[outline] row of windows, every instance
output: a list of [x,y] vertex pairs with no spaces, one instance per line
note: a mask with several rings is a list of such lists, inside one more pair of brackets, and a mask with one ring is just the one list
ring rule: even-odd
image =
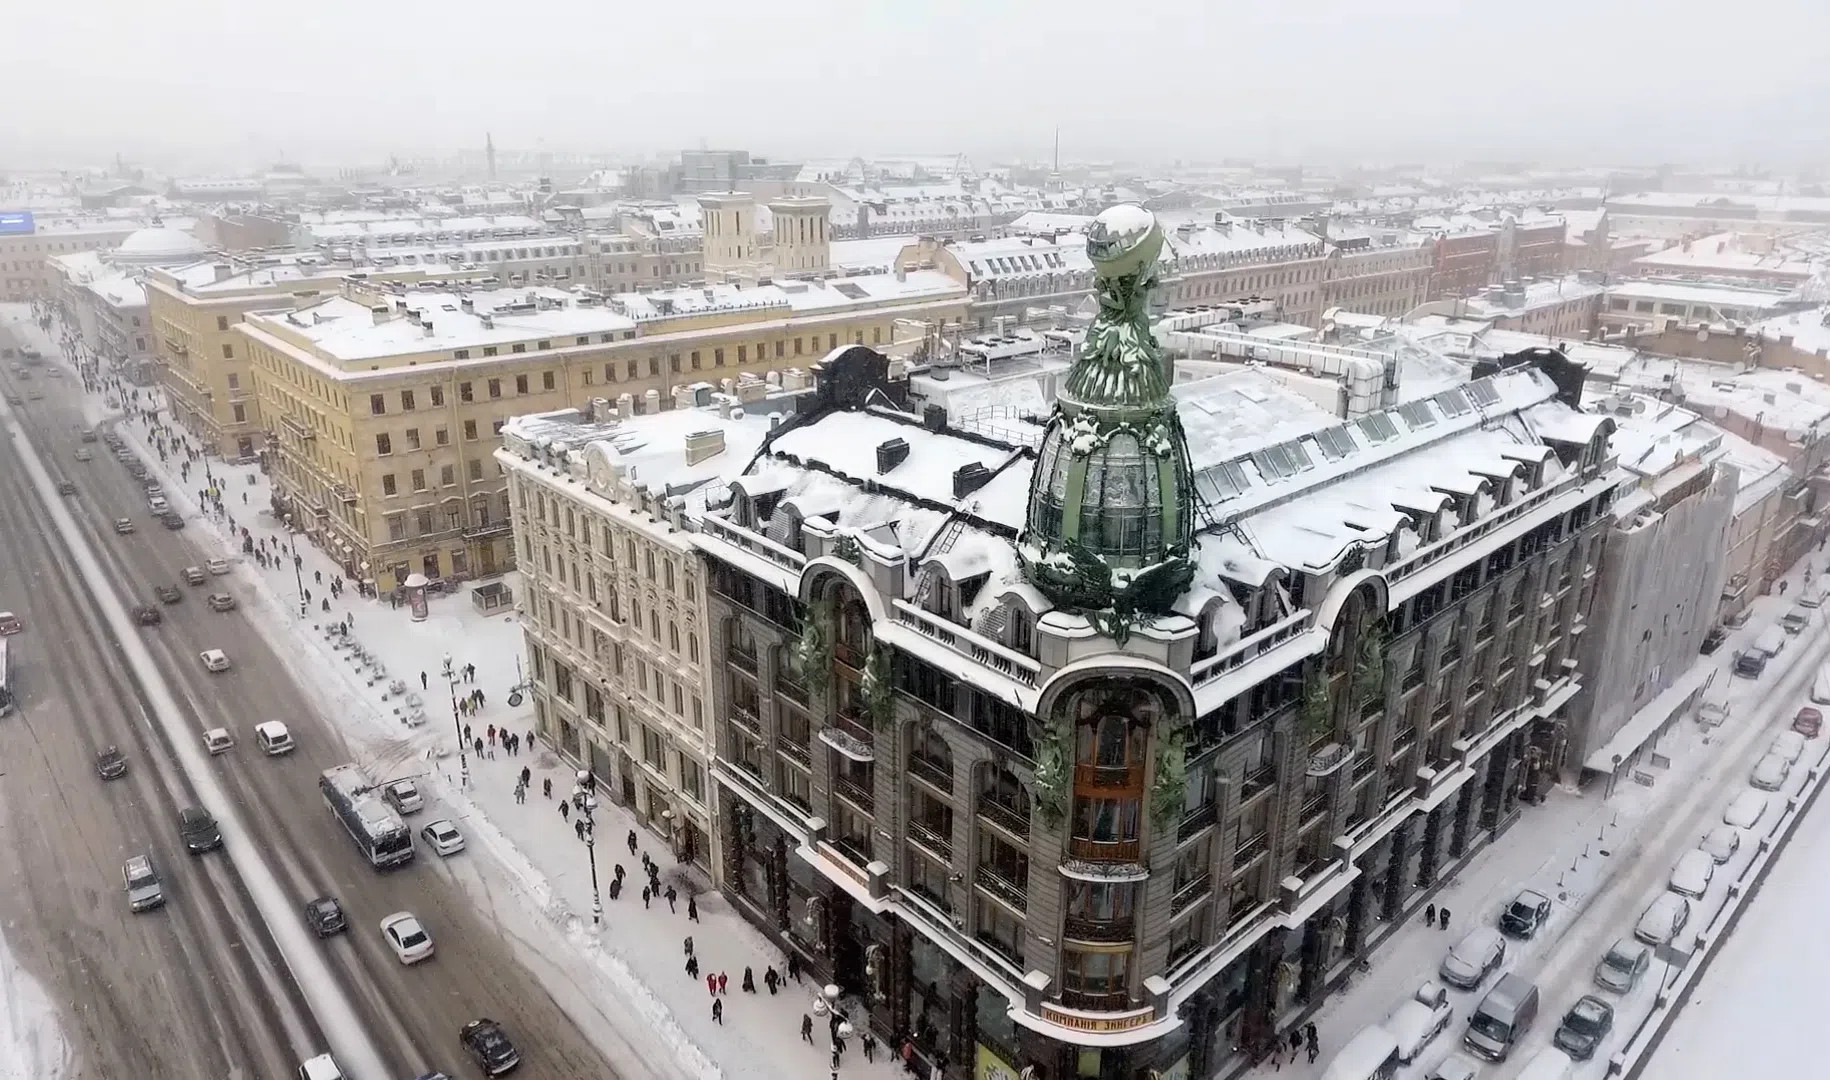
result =
[[[409,489],[414,492],[424,492],[432,490],[428,483],[428,470],[416,467],[406,474]],[[485,469],[483,458],[473,457],[466,461],[466,477],[471,483],[483,481]],[[437,477],[440,488],[456,487],[457,467],[451,463],[439,466]],[[395,497],[401,493],[397,473],[386,473],[381,476],[382,495],[386,497]],[[498,477],[503,473],[498,463],[495,467]]]

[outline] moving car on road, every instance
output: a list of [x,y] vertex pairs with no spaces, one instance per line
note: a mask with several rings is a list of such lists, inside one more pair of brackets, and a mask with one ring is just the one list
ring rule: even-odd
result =
[[10,611],[0,611],[0,636],[7,636],[18,633],[23,629],[23,623],[15,613]]
[[234,747],[235,743],[233,736],[227,729],[218,727],[206,730],[203,734],[203,741],[206,749],[212,757],[228,752]]
[[347,926],[346,918],[339,901],[332,896],[323,896],[308,902],[304,909],[306,921],[319,938],[327,937],[343,931]]
[[181,575],[187,584],[194,586],[202,585],[207,580],[207,576],[201,567],[193,566],[187,566],[181,571]]
[[225,612],[232,610],[238,605],[234,595],[224,592],[217,592],[209,595],[207,599],[208,605],[212,611]]
[[441,819],[429,823],[422,829],[421,835],[436,853],[442,856],[449,856],[465,850],[465,839],[450,820]]
[[207,561],[206,566],[210,574],[218,576],[229,574],[230,567],[226,560],[219,558],[214,558]]
[[128,763],[125,754],[115,746],[109,746],[98,752],[96,759],[96,769],[99,777],[105,780],[117,779],[125,775],[128,769]]
[[315,1056],[301,1063],[298,1069],[298,1080],[348,1080],[347,1075],[341,1069],[331,1054],[327,1053]]
[[181,811],[179,817],[179,831],[187,849],[194,854],[201,854],[221,847],[223,842],[218,822],[202,807],[188,807]]
[[131,911],[137,913],[161,906],[165,903],[160,880],[148,856],[142,854],[130,857],[123,863],[123,877]]
[[130,534],[135,531],[135,526],[131,519],[123,517],[115,519],[113,526],[115,533],[121,535]]
[[267,756],[280,756],[291,752],[296,748],[296,744],[286,725],[279,721],[267,721],[256,725],[255,730],[257,744]]
[[183,529],[185,522],[183,516],[175,510],[167,510],[158,517],[165,527],[171,530]]
[[155,586],[155,597],[162,603],[170,605],[181,602],[183,598],[182,592],[174,586]]
[[57,484],[57,490],[60,495],[72,495],[76,494],[77,490],[75,483],[70,479],[60,480]]
[[75,460],[82,462],[90,462],[93,458],[93,452],[85,447],[80,447],[75,450],[74,454]]
[[491,1019],[481,1018],[465,1025],[460,1031],[460,1044],[487,1076],[494,1077],[510,1072],[521,1063],[518,1052],[499,1023]]
[[159,625],[162,621],[162,614],[157,608],[149,605],[136,605],[133,610],[133,615],[137,623],[142,626]]
[[415,783],[409,779],[399,779],[387,783],[383,788],[383,796],[401,815],[408,815],[424,809],[424,800]]
[[429,933],[415,916],[405,911],[390,915],[381,921],[380,928],[383,936],[402,964],[410,965],[434,956],[434,945]]
[[223,672],[229,670],[230,662],[225,652],[219,649],[208,649],[199,654],[206,669],[211,672]]

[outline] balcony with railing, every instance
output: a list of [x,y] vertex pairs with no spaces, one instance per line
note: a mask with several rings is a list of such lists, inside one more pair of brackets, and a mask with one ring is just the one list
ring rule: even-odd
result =
[[778,695],[804,707],[808,705],[808,691],[805,685],[794,679],[789,671],[784,668],[778,668],[775,689]]
[[833,654],[835,659],[854,670],[861,670],[866,663],[867,655],[865,647],[840,640],[833,643]]
[[981,817],[1027,842],[1029,832],[1029,815],[1024,809],[1016,805],[1009,804],[989,794],[981,794],[977,801],[977,811]]
[[858,781],[840,772],[832,777],[833,791],[864,813],[874,813],[874,793]]
[[1242,779],[1240,798],[1242,802],[1273,786],[1276,779],[1276,769],[1268,762],[1248,772]]
[[753,711],[739,706],[732,705],[729,716],[730,720],[735,726],[756,737],[761,738],[763,733],[760,719]]
[[1262,831],[1252,835],[1241,837],[1235,850],[1234,863],[1235,867],[1243,866],[1266,852],[1268,848],[1268,834]]
[[1103,790],[1116,791],[1133,791],[1142,788],[1144,768],[1140,765],[1118,766],[1103,766],[1095,764],[1080,763],[1075,765],[1075,788],[1082,792]]
[[803,743],[782,736],[777,738],[777,748],[785,756],[806,768],[811,768],[811,755],[809,747]]
[[940,823],[932,823],[918,819],[910,819],[907,824],[909,839],[927,849],[944,860],[950,860],[952,852],[950,829],[944,829]]
[[1217,822],[1218,810],[1218,802],[1210,801],[1183,817],[1178,825],[1177,838],[1179,843],[1185,841]]
[[1061,1003],[1070,1008],[1094,1012],[1115,1012],[1130,1009],[1131,1003],[1128,993],[1123,991],[1097,992],[1064,989],[1061,995]]
[[1319,817],[1326,811],[1330,795],[1325,790],[1312,794],[1303,801],[1300,817],[1305,822]]
[[1069,851],[1072,857],[1098,862],[1137,863],[1141,856],[1141,843],[1137,838],[1110,840],[1104,840],[1075,836],[1070,839]]
[[950,794],[952,790],[953,776],[948,763],[928,755],[917,752],[910,755],[908,762],[910,774],[936,789]]
[[1134,917],[1103,919],[1068,915],[1064,921],[1063,934],[1065,939],[1083,942],[1107,944],[1128,942],[1134,940],[1136,935],[1136,921]]
[[1172,895],[1171,910],[1172,915],[1179,914],[1193,904],[1206,896],[1211,890],[1212,873],[1204,872],[1178,887]]
[[759,662],[757,652],[752,648],[745,648],[734,642],[726,645],[727,658],[731,664],[741,670],[753,675],[757,674],[759,669]]
[[974,881],[977,886],[1019,911],[1027,911],[1027,891],[1026,884],[1020,884],[987,865],[981,864],[975,868]]

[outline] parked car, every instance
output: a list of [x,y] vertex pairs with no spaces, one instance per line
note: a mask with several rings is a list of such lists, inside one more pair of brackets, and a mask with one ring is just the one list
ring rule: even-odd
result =
[[1740,793],[1725,810],[1723,819],[1724,823],[1739,828],[1750,828],[1756,824],[1764,814],[1768,806],[1768,797],[1760,792],[1751,790]]
[[1714,625],[1707,631],[1701,645],[1700,651],[1702,655],[1710,655],[1717,651],[1726,638],[1727,632],[1721,625]]
[[218,727],[206,730],[203,734],[203,741],[206,749],[211,756],[216,756],[230,751],[235,745],[234,738],[227,729]]
[[1476,1080],[1479,1070],[1479,1065],[1464,1055],[1458,1053],[1452,1055],[1429,1074],[1427,1080]]
[[127,894],[131,911],[136,913],[162,906],[165,900],[160,879],[148,856],[142,853],[128,858],[123,865],[124,888]]
[[1468,932],[1446,955],[1439,968],[1439,975],[1444,982],[1461,989],[1470,990],[1477,988],[1489,974],[1502,964],[1506,955],[1506,940],[1501,933],[1491,927],[1481,926]]
[[1812,614],[1810,609],[1796,603],[1785,613],[1781,620],[1781,627],[1786,633],[1795,635],[1800,633],[1808,627]]
[[349,1080],[330,1052],[314,1056],[301,1063],[297,1071],[298,1080]]
[[225,612],[232,610],[238,605],[234,595],[224,592],[209,594],[207,601],[208,605],[212,611]]
[[96,770],[102,780],[111,780],[124,776],[128,770],[128,762],[124,753],[115,746],[107,746],[96,755]]
[[1700,725],[1707,728],[1721,727],[1729,718],[1732,712],[1732,706],[1726,698],[1705,698],[1698,705],[1697,720]]
[[437,854],[448,857],[465,849],[465,839],[450,820],[441,819],[429,823],[421,829],[421,835]]
[[414,915],[403,911],[390,915],[382,920],[380,927],[384,939],[396,954],[402,964],[410,965],[431,958],[434,954],[434,945],[429,933]]
[[346,916],[339,902],[335,897],[323,896],[308,902],[304,909],[306,921],[320,939],[344,931],[347,926]]
[[179,831],[187,850],[194,854],[204,853],[222,847],[223,840],[218,823],[208,811],[200,807],[187,807],[179,812]]
[[1425,981],[1409,1000],[1399,1006],[1384,1023],[1397,1041],[1400,1063],[1411,1063],[1448,1025],[1453,1017],[1446,989],[1436,981]]
[[1789,775],[1791,763],[1782,753],[1769,752],[1752,770],[1749,782],[1753,787],[1767,791],[1776,791],[1780,789]]
[[1720,825],[1712,828],[1699,844],[1699,849],[1709,854],[1718,865],[1728,862],[1737,852],[1740,845],[1741,835],[1739,830],[1729,825]]
[[1710,854],[1699,849],[1694,849],[1684,853],[1672,870],[1668,880],[1668,886],[1671,891],[1682,896],[1701,898],[1707,891],[1712,880],[1716,862]]
[[1830,705],[1830,663],[1826,663],[1821,667],[1815,678],[1808,696],[1813,703],[1820,705]]
[[223,672],[228,670],[231,665],[229,659],[224,651],[219,649],[208,649],[199,654],[206,669],[211,672]]
[[1596,967],[1593,980],[1605,989],[1624,994],[1633,990],[1648,968],[1652,955],[1652,948],[1630,938],[1620,938],[1612,944]]
[[1572,1006],[1553,1036],[1553,1044],[1576,1061],[1585,1061],[1591,1058],[1611,1030],[1614,1013],[1613,1007],[1606,1001],[1594,995],[1584,995]]
[[468,1023],[460,1030],[460,1044],[487,1076],[493,1077],[507,1073],[519,1065],[520,1060],[518,1052],[499,1023],[490,1019],[482,1018]]
[[1814,739],[1820,734],[1823,723],[1823,713],[1815,707],[1804,707],[1799,710],[1791,726],[1791,731],[1808,739]]
[[1529,940],[1548,919],[1551,909],[1551,902],[1549,898],[1532,890],[1521,891],[1500,915],[1499,928],[1510,936]]
[[1636,924],[1634,935],[1641,941],[1654,946],[1666,944],[1673,940],[1688,923],[1691,912],[1690,902],[1683,897],[1667,892],[1651,903]]
[[382,787],[383,797],[401,814],[408,815],[424,809],[424,800],[415,783],[407,778],[389,782]]

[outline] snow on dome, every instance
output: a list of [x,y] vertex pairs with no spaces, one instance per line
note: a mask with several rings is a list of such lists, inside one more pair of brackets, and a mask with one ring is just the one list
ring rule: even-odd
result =
[[113,254],[117,257],[125,257],[125,261],[148,262],[170,260],[188,260],[208,253],[208,248],[191,234],[180,229],[163,226],[149,226],[129,234]]

